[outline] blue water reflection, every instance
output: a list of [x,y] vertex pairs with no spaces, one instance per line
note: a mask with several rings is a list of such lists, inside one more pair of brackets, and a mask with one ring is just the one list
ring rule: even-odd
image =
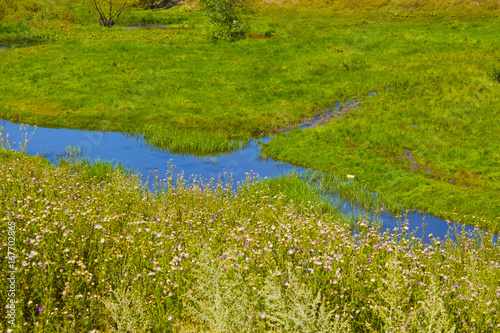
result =
[[[122,165],[136,173],[140,173],[144,182],[153,170],[157,170],[161,179],[169,170],[169,162],[176,166],[174,172],[183,172],[185,177],[196,175],[207,179],[223,177],[226,173],[232,175],[235,185],[239,182],[243,182],[249,173],[268,178],[279,176],[294,170],[302,172],[304,168],[297,168],[287,163],[262,158],[259,142],[252,141],[244,148],[235,152],[206,157],[202,157],[186,154],[175,154],[171,152],[157,149],[148,145],[141,136],[133,136],[115,132],[106,132],[47,128],[43,127],[35,128],[26,126],[28,136],[35,131],[28,144],[25,152],[29,154],[43,156],[55,164],[65,153],[68,146],[80,147],[84,157],[92,161],[100,160]],[[417,212],[410,212],[406,217],[409,222],[410,230],[415,230],[415,236],[429,242],[428,234],[444,239],[451,228],[463,228],[467,231],[473,231],[472,227],[440,219],[434,216]],[[10,143],[17,145],[25,139],[19,129],[20,125],[0,119],[0,125],[4,130],[4,137],[8,132]],[[369,214],[356,205],[352,206],[348,201],[342,200],[336,195],[328,196],[339,208],[344,213],[361,217]],[[402,225],[403,219],[385,213],[376,216],[370,215],[371,219],[381,220],[382,230],[391,230]],[[335,105],[335,109],[340,106]]]

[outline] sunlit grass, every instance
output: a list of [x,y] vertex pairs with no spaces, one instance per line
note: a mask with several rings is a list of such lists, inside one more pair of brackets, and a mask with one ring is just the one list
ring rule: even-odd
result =
[[[0,43],[42,45],[1,51],[0,76],[0,117],[15,121],[57,127],[115,130],[130,133],[142,133],[152,145],[183,153],[208,154],[234,150],[254,138],[260,137],[348,99],[357,98],[363,106],[334,124],[274,139],[264,150],[267,155],[341,176],[351,173],[370,192],[393,193],[397,202],[443,217],[499,229],[498,168],[498,124],[499,86],[496,73],[498,65],[498,19],[487,13],[495,4],[488,1],[458,5],[450,1],[437,3],[379,2],[330,4],[324,1],[315,1],[309,5],[259,5],[247,13],[250,24],[249,38],[235,43],[209,43],[203,31],[204,20],[202,12],[187,6],[161,11],[128,11],[115,29],[103,29],[94,21],[92,10],[69,1],[64,10],[45,19],[60,22],[49,29],[39,18],[31,23],[8,18],[0,30]],[[123,30],[119,25],[160,24],[175,27],[167,30]],[[74,14],[72,21],[63,14],[66,10]],[[379,93],[371,98],[365,95],[374,91]],[[380,6],[386,10],[370,11]]]
[[[16,277],[17,323],[14,331],[25,332],[71,331],[108,331],[128,328],[130,332],[152,331],[288,332],[292,330],[309,331],[366,332],[408,329],[418,331],[433,329],[493,332],[499,328],[498,301],[499,248],[487,234],[467,235],[457,232],[457,242],[434,240],[431,245],[424,245],[403,226],[393,235],[378,232],[367,221],[357,221],[357,234],[352,234],[352,225],[339,222],[332,210],[325,209],[325,203],[309,202],[316,190],[296,184],[297,176],[260,182],[249,179],[236,194],[224,183],[178,180],[173,188],[172,177],[167,177],[165,190],[155,194],[148,191],[135,177],[114,168],[104,177],[88,177],[91,173],[79,170],[93,167],[80,164],[54,167],[40,159],[1,149],[0,188],[0,234],[5,245],[9,223],[16,226],[17,273]],[[1,293],[6,293],[7,283],[0,285]],[[2,255],[0,265],[6,267],[6,257]],[[2,320],[2,330],[7,330],[6,321]]]

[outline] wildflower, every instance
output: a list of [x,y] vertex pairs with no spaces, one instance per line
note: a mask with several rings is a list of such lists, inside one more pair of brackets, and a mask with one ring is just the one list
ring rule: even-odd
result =
[[142,277],[142,274],[136,274],[138,275],[135,277],[140,278]]
[[349,179],[353,179],[356,177],[353,175],[349,175],[351,174],[347,175],[347,178]]
[[42,306],[38,308],[38,312],[41,313],[43,311],[45,307],[43,306]]
[[38,235],[34,238],[41,239],[44,237],[42,235]]
[[38,266],[39,268],[43,268],[43,264],[41,262]]
[[31,251],[29,255],[28,253],[28,259],[30,259],[34,257],[39,253],[35,251]]
[[102,229],[102,226],[98,224],[97,224],[93,227],[96,229]]

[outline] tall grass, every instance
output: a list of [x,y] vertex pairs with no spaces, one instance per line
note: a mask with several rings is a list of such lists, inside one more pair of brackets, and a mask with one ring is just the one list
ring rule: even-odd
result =
[[[95,332],[220,331],[338,331],[369,332],[393,329],[422,332],[444,330],[493,332],[499,329],[498,302],[499,247],[488,233],[466,235],[457,230],[457,242],[435,239],[431,245],[425,245],[401,228],[393,235],[379,233],[368,224],[360,222],[357,235],[351,232],[351,226],[340,223],[319,204],[291,201],[273,185],[248,180],[245,191],[234,193],[223,184],[214,187],[206,183],[178,180],[176,186],[155,195],[146,190],[137,180],[118,170],[99,181],[87,179],[67,165],[53,167],[19,153],[2,154],[0,173],[0,232],[5,250],[8,223],[16,225],[17,274],[16,279],[17,322],[13,330],[22,332],[75,331]],[[1,328],[11,328],[2,313]],[[5,272],[7,258],[1,255],[0,265]],[[0,284],[1,293],[6,295],[7,283]]]
[[222,151],[232,151],[241,148],[248,143],[248,140],[232,140],[224,133],[207,131],[203,132],[193,130],[178,128],[164,128],[152,125],[145,130],[145,138],[147,142],[154,146],[170,150],[177,153],[189,153],[199,155],[204,155],[218,153]]
[[[337,194],[341,199],[348,200],[352,206],[357,205],[367,211],[373,212],[376,214],[383,211],[389,212],[395,215],[401,214],[403,207],[400,203],[393,198],[390,193],[381,195],[370,191],[355,180],[355,176],[351,175],[352,179],[347,178],[346,176],[342,177],[313,170],[309,170],[303,175],[304,181],[317,187],[320,193],[329,194]],[[412,207],[404,207],[409,209]]]

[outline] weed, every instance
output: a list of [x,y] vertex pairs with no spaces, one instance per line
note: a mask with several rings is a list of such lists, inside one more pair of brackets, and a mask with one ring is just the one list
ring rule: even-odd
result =
[[500,67],[495,67],[491,70],[490,74],[490,78],[494,81],[498,83],[500,83]]

